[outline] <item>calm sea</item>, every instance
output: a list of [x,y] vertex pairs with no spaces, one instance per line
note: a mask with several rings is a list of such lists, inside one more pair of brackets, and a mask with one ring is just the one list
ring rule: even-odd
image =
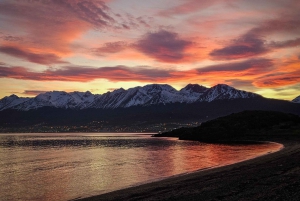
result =
[[71,133],[67,134],[0,134],[0,200],[6,201],[15,200],[67,200],[95,195],[123,188],[157,180],[171,176],[234,163],[279,150],[282,146],[276,143],[253,145],[213,145],[190,141],[183,141],[167,138],[152,138],[148,135],[142,134],[121,134],[117,133],[105,134],[86,134]]

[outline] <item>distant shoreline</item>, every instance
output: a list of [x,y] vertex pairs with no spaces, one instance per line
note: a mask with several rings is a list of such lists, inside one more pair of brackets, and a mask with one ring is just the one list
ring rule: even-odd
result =
[[297,137],[277,137],[270,140],[277,143],[284,144],[284,148],[279,151],[252,159],[230,165],[194,172],[189,174],[171,177],[160,181],[145,184],[100,195],[87,198],[79,199],[80,200],[215,200],[252,200],[256,199],[267,200],[298,200],[300,193],[297,189],[300,185],[299,177],[300,173],[300,168],[298,162],[300,155],[300,139]]

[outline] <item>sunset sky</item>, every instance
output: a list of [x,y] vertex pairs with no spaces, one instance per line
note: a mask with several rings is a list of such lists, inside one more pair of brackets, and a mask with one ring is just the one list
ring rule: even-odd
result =
[[300,0],[156,0],[147,1],[139,0],[0,0],[0,98],[13,94],[24,97],[30,97],[46,91],[90,91],[95,94],[100,94],[122,87],[126,89],[153,83],[166,83],[178,89],[192,83],[210,87],[220,83],[224,83],[239,89],[257,93],[266,97],[290,100],[300,95]]

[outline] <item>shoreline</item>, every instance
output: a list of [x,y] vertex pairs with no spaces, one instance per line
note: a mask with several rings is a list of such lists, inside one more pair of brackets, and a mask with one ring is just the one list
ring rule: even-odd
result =
[[[297,161],[300,157],[300,139],[286,139],[286,137],[280,137],[276,139],[267,139],[263,140],[281,144],[285,147],[273,153],[262,155],[254,158],[229,165],[208,169],[200,170],[182,175],[176,175],[161,180],[135,186],[103,194],[85,198],[78,198],[74,200],[252,200],[256,199],[269,200],[298,200],[300,193],[297,189],[300,187],[299,175],[300,177],[300,165],[297,164]],[[261,190],[265,188],[265,192]],[[295,188],[294,190],[288,190]]]

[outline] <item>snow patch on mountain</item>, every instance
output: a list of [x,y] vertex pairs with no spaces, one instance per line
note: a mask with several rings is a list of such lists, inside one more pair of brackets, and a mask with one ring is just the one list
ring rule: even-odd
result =
[[291,101],[294,103],[300,103],[300,96],[297,97]]
[[0,99],[0,110],[8,109],[9,108],[27,111],[33,109],[44,107],[50,107],[70,109],[105,108],[109,109],[118,108],[126,108],[134,106],[145,106],[161,104],[180,103],[209,102],[217,100],[227,100],[241,98],[251,98],[258,97],[259,95],[252,93],[235,89],[235,88],[222,84],[217,85],[211,88],[207,88],[196,84],[190,84],[178,91],[170,85],[164,84],[151,84],[141,87],[136,87],[126,90],[122,88],[100,95],[95,95],[88,91],[86,92],[79,92],[77,91],[69,93],[62,91],[53,91],[40,94],[33,98],[20,98],[14,95]]

